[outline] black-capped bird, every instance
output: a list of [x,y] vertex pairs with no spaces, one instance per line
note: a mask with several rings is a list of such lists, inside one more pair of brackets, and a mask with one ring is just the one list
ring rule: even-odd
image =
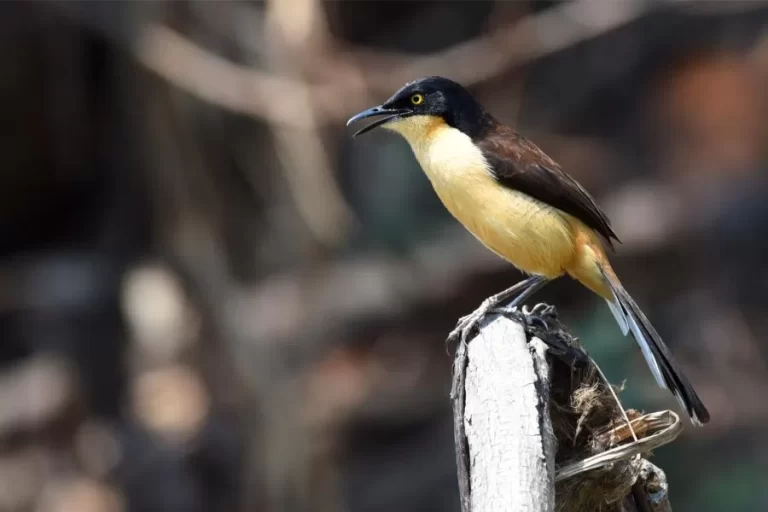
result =
[[407,84],[381,105],[355,115],[347,124],[371,117],[379,118],[355,134],[359,135],[380,126],[404,136],[442,202],[454,217],[488,248],[531,277],[485,301],[477,311],[461,320],[458,328],[464,341],[470,329],[485,314],[513,296],[509,307],[516,307],[549,281],[567,274],[606,300],[624,335],[632,331],[658,384],[676,396],[695,424],[700,425],[709,421],[709,413],[656,331],[614,273],[605,252],[604,244],[612,248],[612,240],[618,240],[607,217],[587,191],[541,150],[514,130],[496,120],[460,85],[443,77],[426,77]]

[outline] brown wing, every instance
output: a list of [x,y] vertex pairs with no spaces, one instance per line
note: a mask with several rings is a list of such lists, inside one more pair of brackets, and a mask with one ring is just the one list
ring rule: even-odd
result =
[[587,191],[576,181],[562,170],[559,165],[536,146],[506,126],[497,125],[476,142],[489,164],[491,173],[502,184],[531,196],[546,204],[561,210],[577,218],[596,231],[605,238],[609,246],[613,248],[611,239],[621,242],[610,225],[610,221]]

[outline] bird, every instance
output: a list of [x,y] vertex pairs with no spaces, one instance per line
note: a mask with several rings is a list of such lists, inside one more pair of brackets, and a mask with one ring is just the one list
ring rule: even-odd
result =
[[568,275],[605,300],[624,336],[632,333],[658,385],[672,393],[690,417],[693,425],[701,426],[710,420],[709,412],[654,327],[622,284],[609,262],[606,248],[614,250],[613,241],[620,242],[608,218],[588,191],[531,141],[490,114],[465,87],[445,77],[429,76],[406,83],[382,104],[358,113],[348,120],[347,127],[368,117],[376,120],[354,133],[354,138],[379,127],[404,137],[445,208],[476,238],[490,250],[516,267],[527,276],[523,281],[485,300],[475,312],[460,319],[454,334],[459,334],[463,343],[479,320],[509,299],[506,309],[515,309],[550,281]]

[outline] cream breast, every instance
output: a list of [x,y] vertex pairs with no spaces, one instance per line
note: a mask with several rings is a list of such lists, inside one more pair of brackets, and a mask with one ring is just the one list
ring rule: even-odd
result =
[[488,164],[481,151],[466,134],[447,125],[442,119],[432,116],[414,116],[386,124],[385,127],[400,134],[407,140],[423,170],[433,184],[434,189],[450,213],[487,247],[525,272],[553,277],[560,276],[573,256],[572,226],[567,215],[525,194],[501,185],[489,172]]

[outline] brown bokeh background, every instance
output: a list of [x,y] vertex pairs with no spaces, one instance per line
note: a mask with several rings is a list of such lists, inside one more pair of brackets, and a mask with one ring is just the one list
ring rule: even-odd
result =
[[[463,82],[501,119],[520,127],[598,197],[623,241],[613,259],[620,275],[669,343],[711,410],[713,422],[704,429],[687,428],[677,442],[658,451],[653,461],[667,471],[675,511],[754,511],[768,509],[768,444],[763,440],[768,413],[768,262],[768,153],[768,4],[760,1],[683,2],[540,1],[440,2],[351,1],[189,2],[0,2],[0,260],[0,511],[102,512],[273,511],[458,511],[448,386],[451,360],[442,343],[458,317],[521,276],[484,249],[445,213],[403,141],[381,131],[353,141],[343,122],[356,112],[380,102],[407,80],[437,73]],[[613,381],[626,381],[625,405],[650,411],[677,407],[668,394],[656,388],[635,344],[623,338],[604,304],[565,278],[536,297],[553,303]]]

